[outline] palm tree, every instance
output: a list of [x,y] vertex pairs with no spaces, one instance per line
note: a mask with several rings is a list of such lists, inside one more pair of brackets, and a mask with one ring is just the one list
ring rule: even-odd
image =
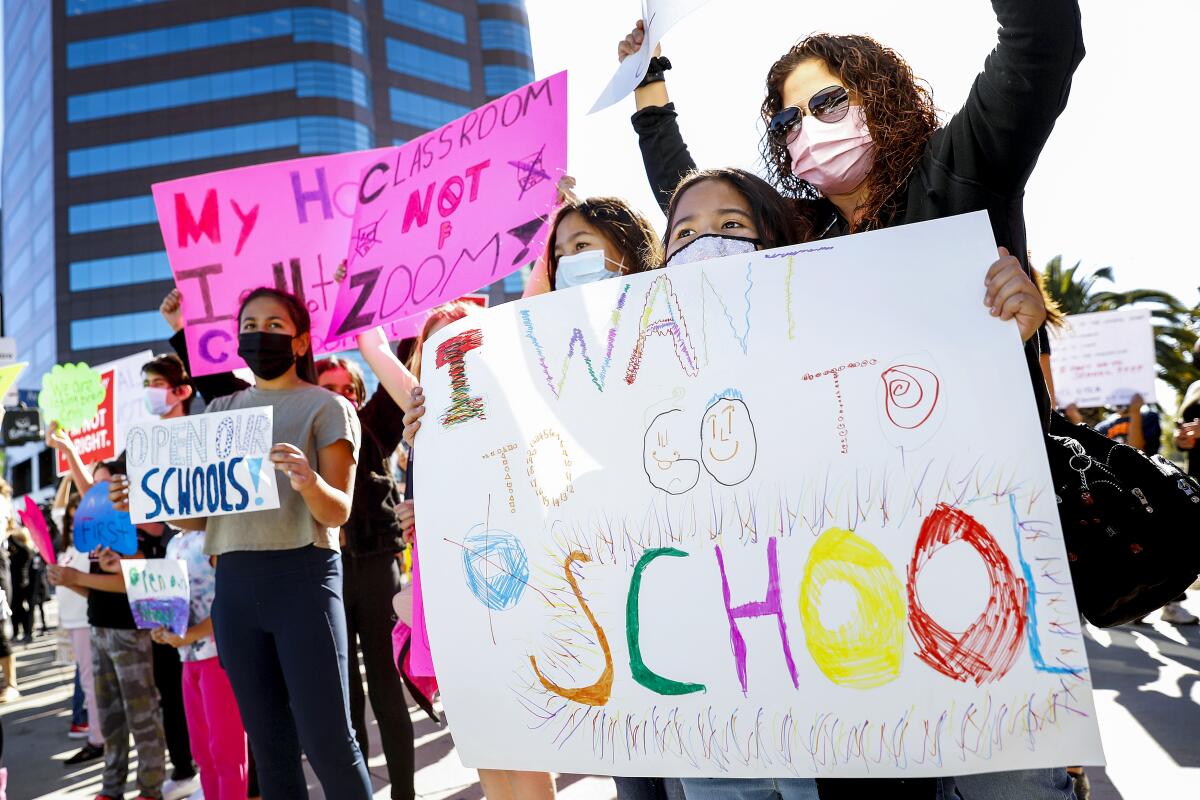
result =
[[1159,378],[1171,385],[1180,396],[1192,382],[1200,379],[1200,369],[1191,363],[1190,354],[1197,341],[1197,331],[1200,327],[1200,307],[1191,310],[1169,293],[1150,289],[1136,289],[1122,292],[1097,290],[1095,285],[1101,281],[1113,282],[1114,276],[1113,267],[1104,267],[1086,275],[1079,275],[1080,263],[1064,270],[1061,256],[1055,256],[1046,266],[1041,277],[1044,290],[1064,314],[1070,315],[1100,311],[1110,311],[1134,305],[1149,306],[1154,325],[1156,356]]

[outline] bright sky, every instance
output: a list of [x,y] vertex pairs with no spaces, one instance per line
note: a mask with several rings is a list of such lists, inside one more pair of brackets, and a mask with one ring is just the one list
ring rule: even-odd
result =
[[[1113,265],[1119,288],[1164,288],[1189,304],[1200,300],[1200,259],[1191,241],[1194,186],[1200,185],[1200,161],[1194,153],[1196,112],[1193,49],[1175,34],[1200,29],[1200,4],[1192,0],[1157,0],[1136,4],[1084,2],[1084,34],[1088,54],[1075,79],[1071,99],[1028,186],[1026,209],[1030,246],[1039,265],[1061,252],[1069,264],[1082,259],[1086,270]],[[699,165],[757,167],[758,113],[767,69],[795,40],[810,32],[867,33],[899,51],[932,87],[936,103],[947,117],[960,107],[987,53],[995,46],[997,26],[990,3],[979,0],[862,0],[810,3],[799,0],[713,0],[670,32],[662,45],[675,67],[668,75],[669,90],[679,109],[683,133]],[[663,224],[646,183],[637,144],[628,120],[634,109],[632,97],[589,118],[585,114],[616,68],[616,44],[632,27],[641,10],[638,0],[593,1],[525,0],[531,21],[535,63],[540,77],[567,68],[572,75],[570,171],[579,179],[579,194],[622,195]]]

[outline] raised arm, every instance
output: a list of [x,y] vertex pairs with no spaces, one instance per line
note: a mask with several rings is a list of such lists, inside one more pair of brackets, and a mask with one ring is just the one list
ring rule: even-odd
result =
[[417,384],[416,378],[397,357],[386,337],[382,328],[377,327],[357,335],[358,350],[379,380],[381,386],[402,410],[407,411],[409,404],[412,390]]
[[47,426],[46,441],[47,446],[59,451],[63,454],[68,463],[71,477],[81,495],[86,494],[94,484],[92,477],[85,467],[75,446],[65,430],[52,420]]
[[1000,26],[997,47],[989,54],[962,109],[948,123],[946,133],[935,146],[933,157],[952,166],[960,177],[971,178],[1002,194],[1015,194],[1023,189],[1060,113],[1065,109],[1073,75],[1084,55],[1079,0],[991,0]]
[[[630,118],[638,138],[647,178],[660,208],[665,214],[671,196],[681,179],[697,167],[679,130],[675,106],[670,100],[665,79],[644,84],[635,91],[636,113]],[[640,19],[633,31],[618,44],[618,56],[619,62],[641,49],[644,38],[644,24]],[[661,48],[656,48],[655,57],[661,57]]]
[[178,289],[172,289],[160,304],[160,313],[174,332],[169,342],[173,349],[182,361],[185,369],[192,378],[198,392],[206,403],[210,403],[214,398],[230,395],[249,387],[249,384],[239,378],[232,371],[202,376],[196,376],[192,374],[187,347],[181,308],[182,296]]

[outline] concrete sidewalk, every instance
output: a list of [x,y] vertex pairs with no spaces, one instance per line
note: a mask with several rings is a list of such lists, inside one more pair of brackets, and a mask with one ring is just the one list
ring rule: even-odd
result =
[[[56,636],[51,632],[29,645],[15,645],[21,698],[0,706],[4,737],[3,763],[9,769],[8,800],[90,800],[99,792],[102,758],[70,769],[62,763],[82,746],[85,741],[68,739],[71,698],[73,692],[74,664],[56,664]],[[414,705],[409,705],[416,731],[417,795],[425,800],[483,800],[475,771],[461,766],[448,728],[434,724]],[[616,792],[611,778],[564,776],[558,777],[559,797],[563,800],[613,800]],[[369,713],[371,753],[369,765],[378,798],[389,799],[386,764],[379,749],[380,735],[374,719]],[[306,763],[311,799],[322,800],[324,796]],[[133,782],[136,756],[132,757],[127,797],[135,797],[136,787]],[[57,621],[53,602],[46,606],[51,625]]]

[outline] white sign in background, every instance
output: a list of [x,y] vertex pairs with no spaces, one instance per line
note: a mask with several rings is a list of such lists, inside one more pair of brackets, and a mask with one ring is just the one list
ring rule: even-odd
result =
[[1060,408],[1073,404],[1082,408],[1127,405],[1134,394],[1140,394],[1147,403],[1155,399],[1156,362],[1155,343],[1151,313],[1148,309],[1131,308],[1067,316],[1067,326],[1061,330],[1051,329],[1051,364],[1057,404]]
[[130,487],[129,512],[134,523],[246,513],[279,508],[275,471],[268,455],[273,443],[273,407],[263,407],[217,412],[137,424],[130,427],[125,446]]
[[429,411],[419,438],[417,520],[430,642],[447,713],[464,763],[476,767],[653,776],[914,776],[1102,763],[1085,653],[1035,404],[1015,324],[991,319],[982,303],[983,275],[996,256],[987,217],[980,214],[620,278],[499,306],[450,325],[426,345],[424,383]]
[[[7,366],[16,363],[18,352],[16,339],[12,337],[0,337],[0,367]],[[17,386],[15,382],[1,400],[3,406],[9,407],[18,405],[19,397]]]

